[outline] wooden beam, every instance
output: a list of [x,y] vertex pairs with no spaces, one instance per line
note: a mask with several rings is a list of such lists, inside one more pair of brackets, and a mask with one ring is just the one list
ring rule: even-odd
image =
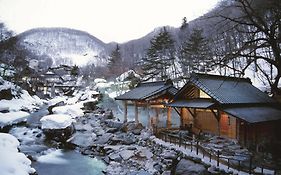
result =
[[138,106],[136,101],[135,104],[135,122],[138,123],[139,123],[138,112]]
[[196,118],[196,109],[194,109],[194,113],[189,109],[191,108],[187,108],[187,109],[194,119]]
[[172,109],[173,108],[169,107],[167,109],[167,119],[166,124],[167,128],[171,128],[171,123],[172,125],[171,119],[171,115]]
[[127,112],[127,101],[125,101],[127,100],[123,101],[124,109],[124,122],[125,124],[128,120],[127,115],[128,110]]
[[217,129],[219,137],[220,135],[220,121],[221,115],[219,110],[218,109],[216,113],[212,108],[211,110],[217,120]]
[[151,126],[151,122],[149,110],[149,103],[147,102],[146,110],[147,110],[148,123],[147,127],[150,128]]

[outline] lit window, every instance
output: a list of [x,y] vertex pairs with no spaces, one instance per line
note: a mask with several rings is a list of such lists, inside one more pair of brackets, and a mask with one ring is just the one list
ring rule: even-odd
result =
[[200,90],[199,97],[202,98],[211,98],[209,95],[204,92],[205,91]]

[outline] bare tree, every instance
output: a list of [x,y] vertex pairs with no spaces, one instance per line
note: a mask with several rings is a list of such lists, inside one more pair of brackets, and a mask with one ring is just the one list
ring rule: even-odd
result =
[[[223,52],[218,52],[221,58],[217,60],[217,64],[230,68],[236,71],[236,73],[244,74],[250,67],[254,67],[254,70],[267,81],[271,88],[271,92],[275,95],[281,95],[281,90],[277,87],[281,77],[281,48],[280,50],[281,42],[281,0],[234,0],[230,2],[228,1],[223,2],[221,6],[214,16],[220,19],[220,21],[216,26],[220,32],[218,41],[222,41],[224,36],[224,41],[228,41],[228,44],[233,44],[224,46]],[[235,64],[228,64],[233,63]]]

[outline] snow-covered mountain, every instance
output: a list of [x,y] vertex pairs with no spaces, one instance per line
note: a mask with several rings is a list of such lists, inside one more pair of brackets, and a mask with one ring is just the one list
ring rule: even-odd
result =
[[38,59],[51,59],[53,64],[53,65],[66,64],[71,64],[84,65],[90,62],[96,64],[104,64],[108,53],[108,45],[103,42],[95,37],[85,32],[77,30],[65,28],[39,28],[35,29],[29,30],[18,35],[18,39],[17,44],[23,48],[28,50],[35,55],[38,56]]

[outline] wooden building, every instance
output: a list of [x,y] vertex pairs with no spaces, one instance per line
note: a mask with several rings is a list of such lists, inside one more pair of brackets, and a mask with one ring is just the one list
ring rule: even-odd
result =
[[[115,98],[115,100],[122,100],[124,105],[124,122],[127,122],[127,113],[128,105],[134,105],[135,111],[135,121],[139,123],[139,114],[138,107],[145,107],[147,111],[148,123],[149,121],[148,126],[150,125],[151,117],[148,111],[152,109],[156,111],[156,117],[158,117],[159,111],[159,109],[163,108],[167,108],[163,105],[167,104],[169,99],[173,98],[177,91],[177,90],[173,85],[172,81],[170,80],[166,80],[168,81],[147,82],[139,83],[136,88],[133,89]],[[171,112],[172,108],[170,107],[166,107],[168,108],[167,119],[167,127],[171,122]]]
[[188,83],[178,91],[173,100],[168,106],[175,108],[181,116],[181,128],[192,128],[193,131],[207,132],[231,138],[236,139],[243,145],[248,146],[257,145],[265,139],[269,140],[277,138],[280,132],[281,116],[281,107],[279,103],[252,85],[250,79],[249,79],[204,74],[193,73]]

